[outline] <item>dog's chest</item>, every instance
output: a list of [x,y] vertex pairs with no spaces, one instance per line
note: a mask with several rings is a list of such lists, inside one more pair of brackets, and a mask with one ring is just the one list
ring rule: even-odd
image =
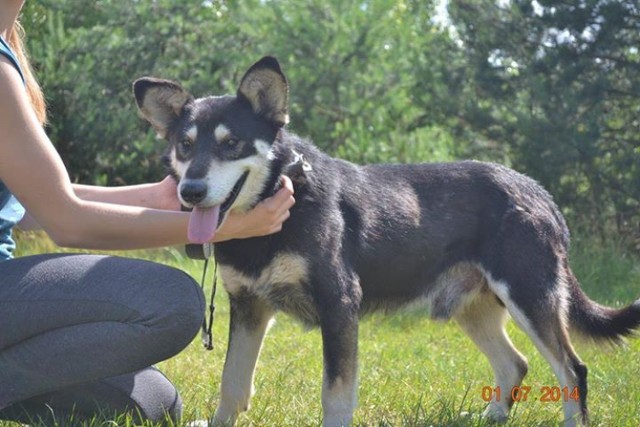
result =
[[317,311],[308,287],[309,269],[309,262],[301,255],[289,253],[278,253],[265,267],[251,275],[244,273],[229,265],[220,264],[220,273],[226,291],[232,295],[243,293],[248,293],[265,300],[276,309],[290,314],[307,324],[318,324],[318,318]]

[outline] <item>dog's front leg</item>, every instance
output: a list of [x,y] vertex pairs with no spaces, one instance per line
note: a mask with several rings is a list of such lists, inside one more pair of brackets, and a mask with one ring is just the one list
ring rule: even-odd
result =
[[357,405],[358,345],[358,302],[346,294],[339,298],[333,298],[323,301],[320,311],[320,317],[323,343],[324,367],[322,397],[323,415],[323,427],[347,426],[351,424],[354,411]]
[[253,393],[253,378],[256,364],[263,340],[274,311],[261,300],[244,292],[235,296],[230,294],[230,328],[228,349],[222,376],[220,402],[213,419],[213,425],[233,425],[239,413],[248,409],[250,399]]

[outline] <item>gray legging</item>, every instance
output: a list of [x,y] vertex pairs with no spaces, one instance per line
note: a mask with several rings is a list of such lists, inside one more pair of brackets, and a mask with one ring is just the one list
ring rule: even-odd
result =
[[57,417],[91,418],[97,415],[128,412],[137,418],[161,421],[167,414],[177,420],[181,411],[181,400],[175,388],[152,364],[175,355],[190,343],[202,322],[204,313],[204,300],[200,289],[190,277],[179,270],[151,262],[109,256],[57,254],[25,257],[0,263],[0,419],[28,422],[39,418],[51,421],[52,412]]

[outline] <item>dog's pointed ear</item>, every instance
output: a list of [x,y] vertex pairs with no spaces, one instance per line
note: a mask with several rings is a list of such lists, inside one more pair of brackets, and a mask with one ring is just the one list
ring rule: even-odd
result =
[[133,83],[133,90],[137,105],[142,116],[148,120],[154,128],[160,137],[166,137],[167,131],[170,126],[180,115],[185,105],[194,99],[192,95],[187,92],[178,84],[172,81],[148,77],[144,77],[137,80]]
[[267,56],[256,63],[247,71],[242,79],[237,92],[238,97],[246,99],[252,107],[255,113],[261,115],[274,123],[276,126],[281,127],[289,123],[288,106],[288,85],[287,80],[276,58]]

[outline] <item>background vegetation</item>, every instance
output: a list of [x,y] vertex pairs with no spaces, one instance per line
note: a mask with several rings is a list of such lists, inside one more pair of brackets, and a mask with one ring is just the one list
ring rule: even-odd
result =
[[162,173],[158,158],[164,146],[138,117],[130,91],[131,80],[147,74],[178,80],[196,95],[231,93],[245,69],[265,53],[279,57],[291,82],[292,129],[333,154],[357,162],[416,162],[473,158],[503,162],[537,179],[553,194],[573,225],[604,236],[624,237],[627,242],[640,248],[640,13],[636,0],[523,1],[459,0],[448,2],[432,0],[292,0],[190,1],[45,0],[27,2],[22,19],[29,35],[28,44],[51,108],[49,134],[66,161],[74,179],[83,183],[124,184],[159,178]]

